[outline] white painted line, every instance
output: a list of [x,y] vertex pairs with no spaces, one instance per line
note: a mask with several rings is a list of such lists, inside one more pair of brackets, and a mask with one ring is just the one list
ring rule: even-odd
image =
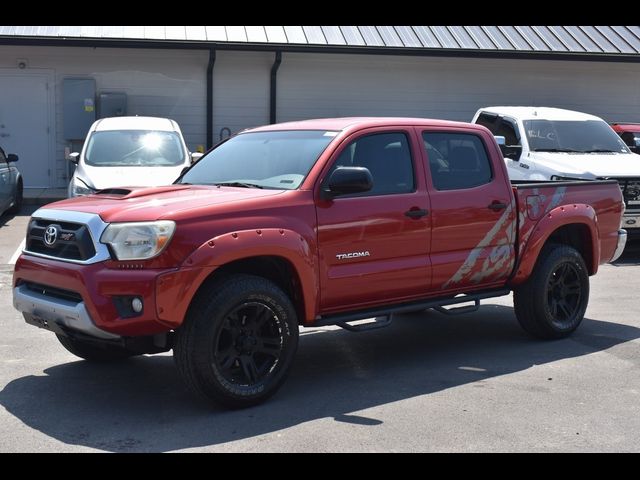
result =
[[25,246],[25,239],[23,239],[9,261],[8,264],[13,265],[15,264],[17,260]]

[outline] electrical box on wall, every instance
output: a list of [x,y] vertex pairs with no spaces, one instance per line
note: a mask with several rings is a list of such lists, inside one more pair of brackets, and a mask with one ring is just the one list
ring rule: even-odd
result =
[[63,122],[64,138],[67,140],[83,140],[92,124],[96,120],[95,101],[96,89],[95,80],[91,78],[65,78],[63,81]]
[[98,96],[98,118],[102,118],[122,116],[126,115],[127,99],[126,93],[122,92],[101,92]]

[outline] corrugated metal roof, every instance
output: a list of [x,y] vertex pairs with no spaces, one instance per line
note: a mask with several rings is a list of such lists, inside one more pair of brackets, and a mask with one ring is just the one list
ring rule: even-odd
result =
[[640,28],[636,26],[0,26],[0,41],[5,37],[17,38],[100,39],[150,41],[178,41],[227,43],[261,45],[273,44],[303,46],[370,47],[396,49],[432,49],[525,52],[640,55]]

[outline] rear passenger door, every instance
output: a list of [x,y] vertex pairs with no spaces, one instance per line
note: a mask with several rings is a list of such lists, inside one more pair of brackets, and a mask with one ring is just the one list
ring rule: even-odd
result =
[[432,289],[453,292],[472,285],[483,288],[502,283],[513,269],[516,223],[515,202],[511,193],[511,186],[502,168],[493,168],[485,140],[475,130],[427,130],[421,131],[426,159],[427,181],[431,203],[432,234],[431,239]]
[[[323,313],[346,308],[352,309],[421,297],[428,291],[430,280],[429,259],[430,207],[425,185],[424,170],[421,165],[420,141],[412,127],[390,131],[377,128],[357,133],[346,139],[336,151],[316,191],[321,292],[320,307]],[[361,194],[340,196],[330,200],[321,199],[318,192],[333,170],[341,166],[360,166],[368,168],[373,177],[373,190]]]

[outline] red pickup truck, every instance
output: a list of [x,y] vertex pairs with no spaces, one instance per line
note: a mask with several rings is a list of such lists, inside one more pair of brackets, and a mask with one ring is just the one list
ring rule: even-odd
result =
[[515,316],[526,331],[540,338],[561,338],[576,330],[584,315],[589,297],[589,276],[595,274],[600,264],[617,259],[624,247],[626,232],[619,229],[624,204],[616,181],[565,182],[510,184],[497,142],[486,127],[464,123],[408,118],[338,118],[284,123],[247,130],[218,145],[170,186],[155,188],[111,188],[95,194],[54,203],[35,211],[29,224],[25,249],[16,264],[13,282],[14,305],[29,323],[54,332],[63,346],[76,355],[92,361],[119,360],[133,355],[173,350],[176,364],[188,387],[197,394],[234,408],[259,403],[277,391],[291,366],[298,342],[298,326],[338,325],[356,331],[389,325],[394,313],[434,308],[444,313],[461,313],[477,308],[480,300],[514,292]]

